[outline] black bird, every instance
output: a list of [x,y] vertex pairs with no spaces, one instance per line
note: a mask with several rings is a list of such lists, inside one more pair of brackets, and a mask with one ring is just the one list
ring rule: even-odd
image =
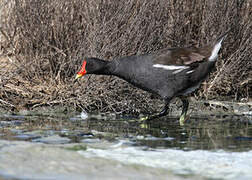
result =
[[163,49],[153,53],[147,54],[124,57],[110,61],[107,61],[96,58],[88,58],[84,59],[81,70],[76,74],[76,80],[86,74],[109,75],[114,75],[127,81],[137,87],[147,91],[158,95],[165,100],[165,105],[163,110],[157,115],[147,117],[146,119],[151,119],[167,115],[170,101],[175,97],[180,97],[183,103],[183,107],[180,119],[180,123],[183,124],[188,110],[189,103],[186,97],[190,93],[194,92],[207,77],[211,70],[213,69],[223,40],[226,36],[228,31],[212,42],[204,47],[197,48],[195,47],[187,47],[169,48]]

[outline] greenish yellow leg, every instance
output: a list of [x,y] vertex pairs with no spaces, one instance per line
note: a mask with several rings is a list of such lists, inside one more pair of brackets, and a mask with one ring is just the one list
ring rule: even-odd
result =
[[188,98],[182,97],[180,97],[182,101],[183,105],[183,107],[181,115],[179,121],[180,125],[183,126],[185,122],[188,118],[187,116],[186,116],[189,105],[189,103],[187,99]]
[[185,112],[181,114],[179,121],[179,122],[182,127],[187,119],[186,116],[186,112]]

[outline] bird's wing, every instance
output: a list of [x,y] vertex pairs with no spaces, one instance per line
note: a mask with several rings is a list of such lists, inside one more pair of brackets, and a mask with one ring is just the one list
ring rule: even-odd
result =
[[193,72],[193,69],[197,67],[202,62],[206,61],[207,59],[211,54],[211,46],[206,46],[202,48],[189,47],[187,48],[174,48],[164,49],[156,53],[153,58],[153,67],[155,68],[159,68],[172,71],[174,75],[175,74],[185,70],[189,73]]
[[194,63],[201,62],[205,61],[211,54],[211,47],[209,46],[207,46],[203,48],[188,47],[186,48],[174,48],[164,49],[156,53],[154,56],[153,64],[167,65],[178,66],[190,66],[194,64]]

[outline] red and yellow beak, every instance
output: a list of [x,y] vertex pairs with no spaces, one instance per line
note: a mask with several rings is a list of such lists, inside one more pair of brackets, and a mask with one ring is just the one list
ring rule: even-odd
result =
[[75,78],[75,80],[76,80],[83,76],[87,73],[86,68],[86,63],[88,62],[84,61],[81,69],[77,74]]

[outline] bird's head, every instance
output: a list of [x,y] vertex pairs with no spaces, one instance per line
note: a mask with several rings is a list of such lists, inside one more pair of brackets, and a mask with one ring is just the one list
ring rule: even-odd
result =
[[80,70],[77,74],[75,78],[75,80],[76,80],[85,75],[86,74],[99,74],[103,71],[102,70],[106,64],[107,62],[103,60],[96,58],[85,58],[83,62],[82,66]]

